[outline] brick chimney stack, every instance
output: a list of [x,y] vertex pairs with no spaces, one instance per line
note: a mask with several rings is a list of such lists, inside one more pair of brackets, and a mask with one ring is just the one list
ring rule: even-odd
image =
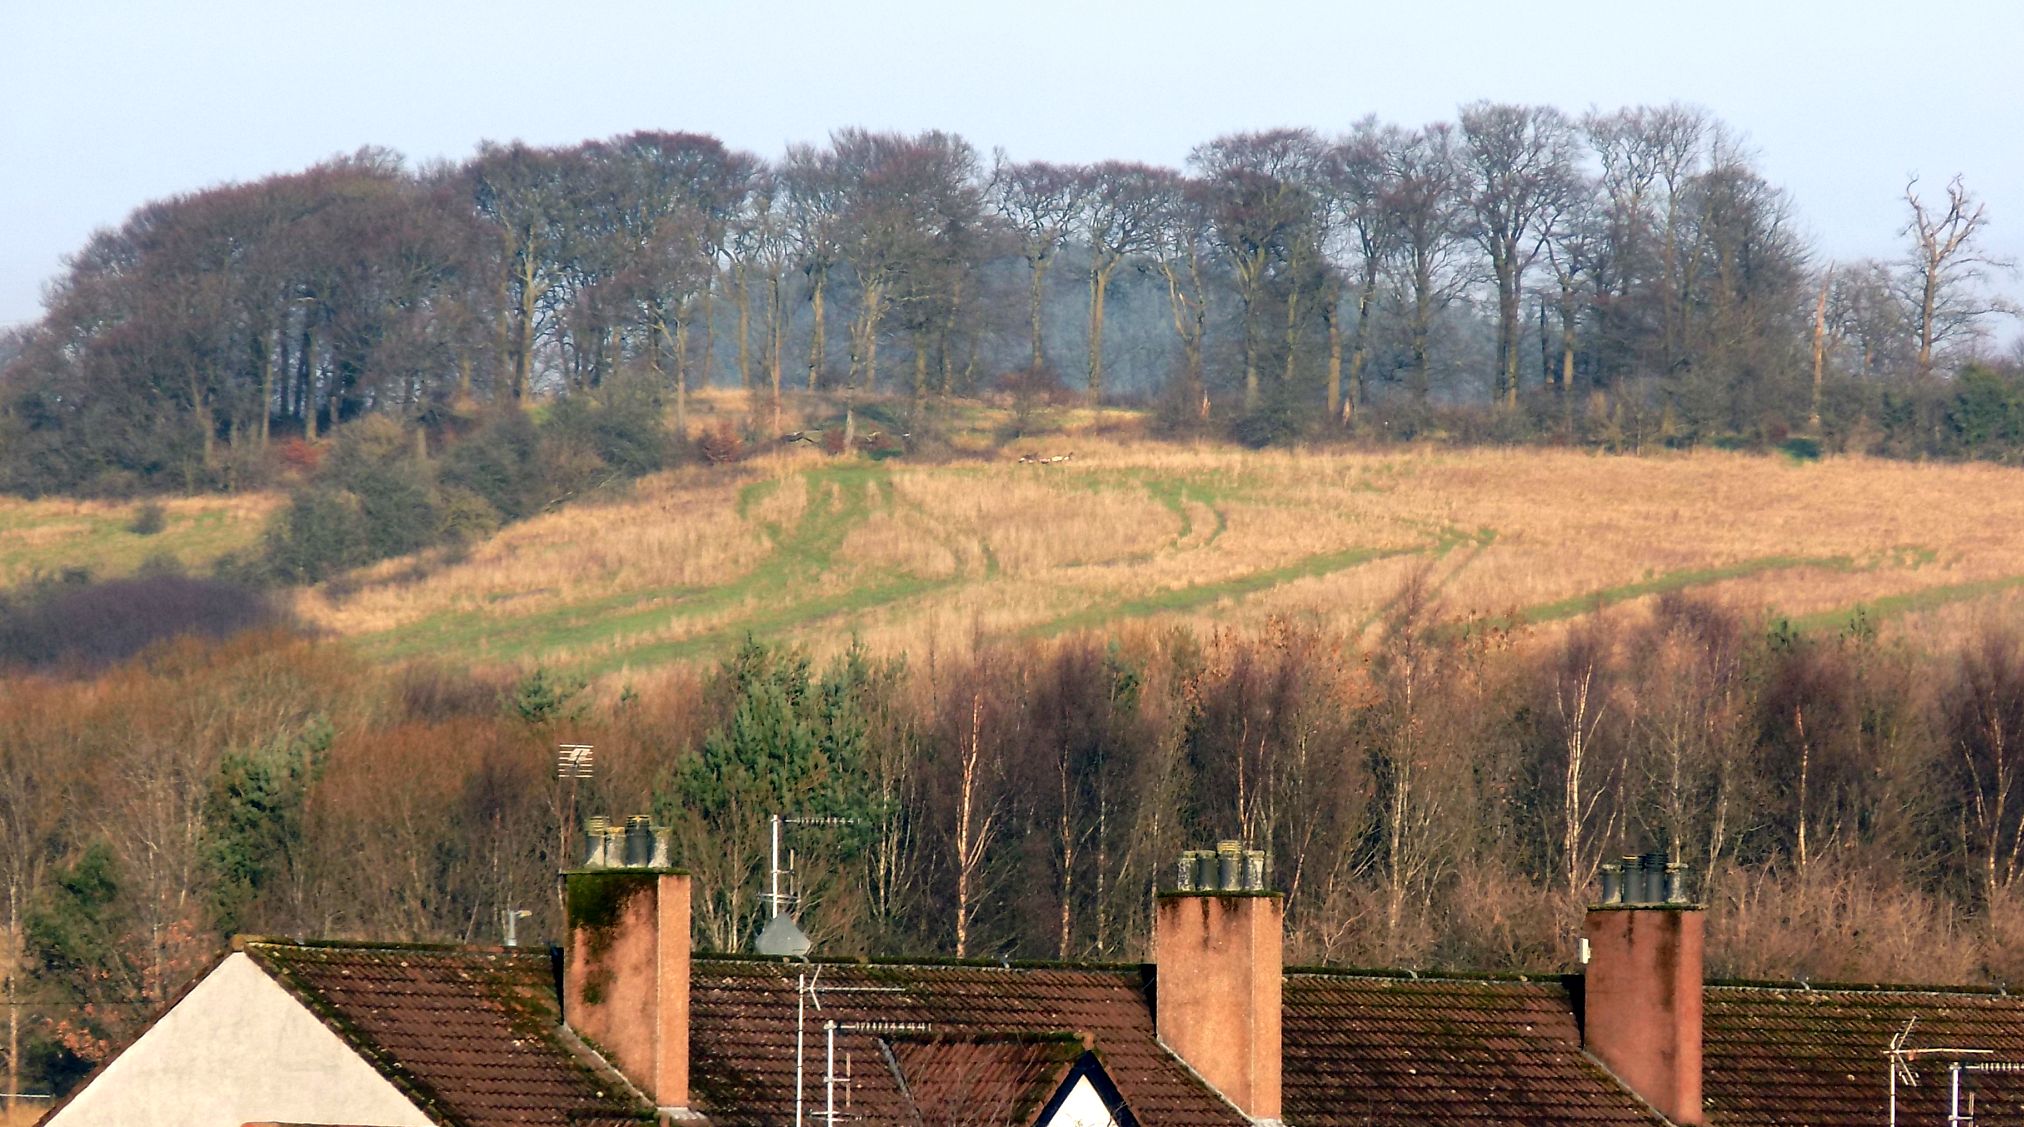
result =
[[1158,1038],[1249,1118],[1259,1122],[1276,1122],[1281,1114],[1281,1022],[1283,975],[1283,898],[1267,889],[1267,858],[1262,852],[1244,850],[1239,842],[1222,842],[1216,851],[1189,851],[1181,857],[1176,890],[1158,896],[1155,935],[1155,1019]]
[[691,877],[668,866],[669,832],[636,815],[620,826],[595,817],[586,823],[587,856],[581,868],[565,873],[566,927],[562,998],[564,1023],[600,1052],[657,1106],[664,1120],[688,1118],[691,895]]
[[1601,902],[1589,908],[1583,929],[1589,948],[1583,995],[1583,1046],[1632,1091],[1676,1125],[1704,1124],[1702,1095],[1704,907],[1686,900],[1683,866],[1667,863],[1663,854],[1650,854],[1603,866]]

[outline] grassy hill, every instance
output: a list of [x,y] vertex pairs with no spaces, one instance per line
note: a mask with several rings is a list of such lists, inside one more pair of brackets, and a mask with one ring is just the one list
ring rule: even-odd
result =
[[[1143,624],[1251,628],[1279,615],[1350,633],[1370,628],[1411,573],[1425,568],[1449,612],[1501,627],[1548,625],[1673,590],[1695,590],[1832,628],[1861,609],[1874,623],[1952,629],[1975,615],[2012,608],[2024,579],[2024,471],[1981,465],[1925,465],[1858,459],[1802,462],[1779,456],[1713,452],[1633,458],[1544,450],[1243,451],[1080,436],[1033,441],[938,464],[831,458],[802,445],[729,467],[694,467],[642,481],[627,494],[554,512],[509,528],[471,551],[390,561],[296,597],[299,614],[382,660],[428,657],[479,664],[548,662],[593,676],[712,657],[751,633],[833,650],[852,637],[919,655],[965,649],[979,641]],[[274,500],[170,501],[164,531],[144,538],[128,530],[133,506],[10,502],[0,510],[0,576],[83,564],[114,574],[164,551],[194,564],[252,542]],[[1071,460],[1020,462],[1019,454],[1067,454]]]
[[1084,442],[1068,462],[1019,463],[1015,446],[994,460],[930,465],[833,459],[805,450],[722,469],[686,471],[642,482],[628,498],[556,512],[510,529],[453,563],[388,562],[339,588],[303,593],[300,613],[384,659],[437,655],[477,661],[547,661],[598,674],[716,655],[749,632],[831,650],[854,636],[919,654],[965,648],[977,641],[1142,623],[1250,627],[1282,615],[1349,632],[1370,628],[1414,569],[1427,569],[1450,612],[1513,627],[1561,621],[1667,591],[1692,589],[1789,614],[1809,625],[1839,625],[1859,608],[1879,622],[1912,614],[1919,625],[2005,603],[2024,582],[2024,471],[1845,459],[1820,463],[1720,452],[1643,459],[1523,450],[1269,453],[1149,444]]

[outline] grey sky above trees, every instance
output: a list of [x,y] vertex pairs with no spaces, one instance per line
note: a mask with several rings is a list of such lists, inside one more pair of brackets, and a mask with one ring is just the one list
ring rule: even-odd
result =
[[1480,99],[1581,109],[1679,100],[1701,105],[1747,134],[1768,180],[1789,190],[1823,259],[1898,255],[1907,173],[1939,186],[1958,172],[1989,208],[1991,252],[2024,259],[2024,105],[2014,76],[2014,46],[2024,39],[2024,7],[2007,0],[1964,0],[1950,7],[1945,31],[1929,31],[1900,4],[1708,1],[1687,9],[1545,1],[1521,14],[1494,0],[1456,0],[1440,8],[1265,2],[1238,7],[1209,0],[1034,1],[1014,7],[885,0],[876,4],[599,1],[567,7],[510,0],[476,3],[341,2],[294,9],[240,0],[183,5],[81,0],[60,5],[11,5],[0,41],[0,67],[12,80],[0,113],[0,327],[37,316],[40,289],[96,228],[116,225],[148,199],[293,169],[373,143],[420,161],[468,158],[481,140],[563,144],[645,128],[709,131],[731,146],[770,155],[848,124],[895,130],[945,129],[1023,160],[1132,160],[1179,167],[1193,147],[1224,133],[1292,125],[1339,133],[1365,114],[1408,125],[1454,118],[1458,106]]

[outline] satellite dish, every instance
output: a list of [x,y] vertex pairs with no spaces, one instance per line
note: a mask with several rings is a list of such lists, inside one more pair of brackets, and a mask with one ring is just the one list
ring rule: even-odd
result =
[[809,939],[785,912],[773,916],[762,930],[755,942],[755,951],[762,956],[792,958],[804,956],[812,945]]

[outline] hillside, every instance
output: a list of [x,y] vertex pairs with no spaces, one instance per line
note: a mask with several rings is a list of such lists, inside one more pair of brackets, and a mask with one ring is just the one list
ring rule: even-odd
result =
[[[1561,621],[1670,590],[1691,589],[1832,627],[1861,607],[1872,620],[1929,624],[1935,615],[1968,616],[2024,587],[2024,471],[1980,465],[1924,465],[1856,458],[1812,462],[1722,451],[1636,459],[1554,451],[1413,449],[1393,452],[1261,452],[1080,437],[1010,446],[992,457],[938,464],[832,459],[805,447],[728,467],[687,469],[641,481],[629,494],[554,512],[509,528],[465,553],[397,559],[296,596],[298,613],[382,660],[443,656],[489,665],[547,662],[593,675],[716,656],[749,632],[830,651],[855,634],[881,649],[961,651],[980,639],[1044,635],[1137,622],[1246,627],[1283,615],[1350,633],[1370,626],[1411,571],[1428,567],[1450,614],[1514,626]],[[8,582],[85,565],[101,575],[128,573],[153,554],[196,566],[255,541],[274,498],[169,501],[164,530],[149,537],[130,532],[133,506],[67,502],[7,502],[0,568]],[[1021,451],[1051,456],[1076,447],[1069,461],[1020,463]]]

